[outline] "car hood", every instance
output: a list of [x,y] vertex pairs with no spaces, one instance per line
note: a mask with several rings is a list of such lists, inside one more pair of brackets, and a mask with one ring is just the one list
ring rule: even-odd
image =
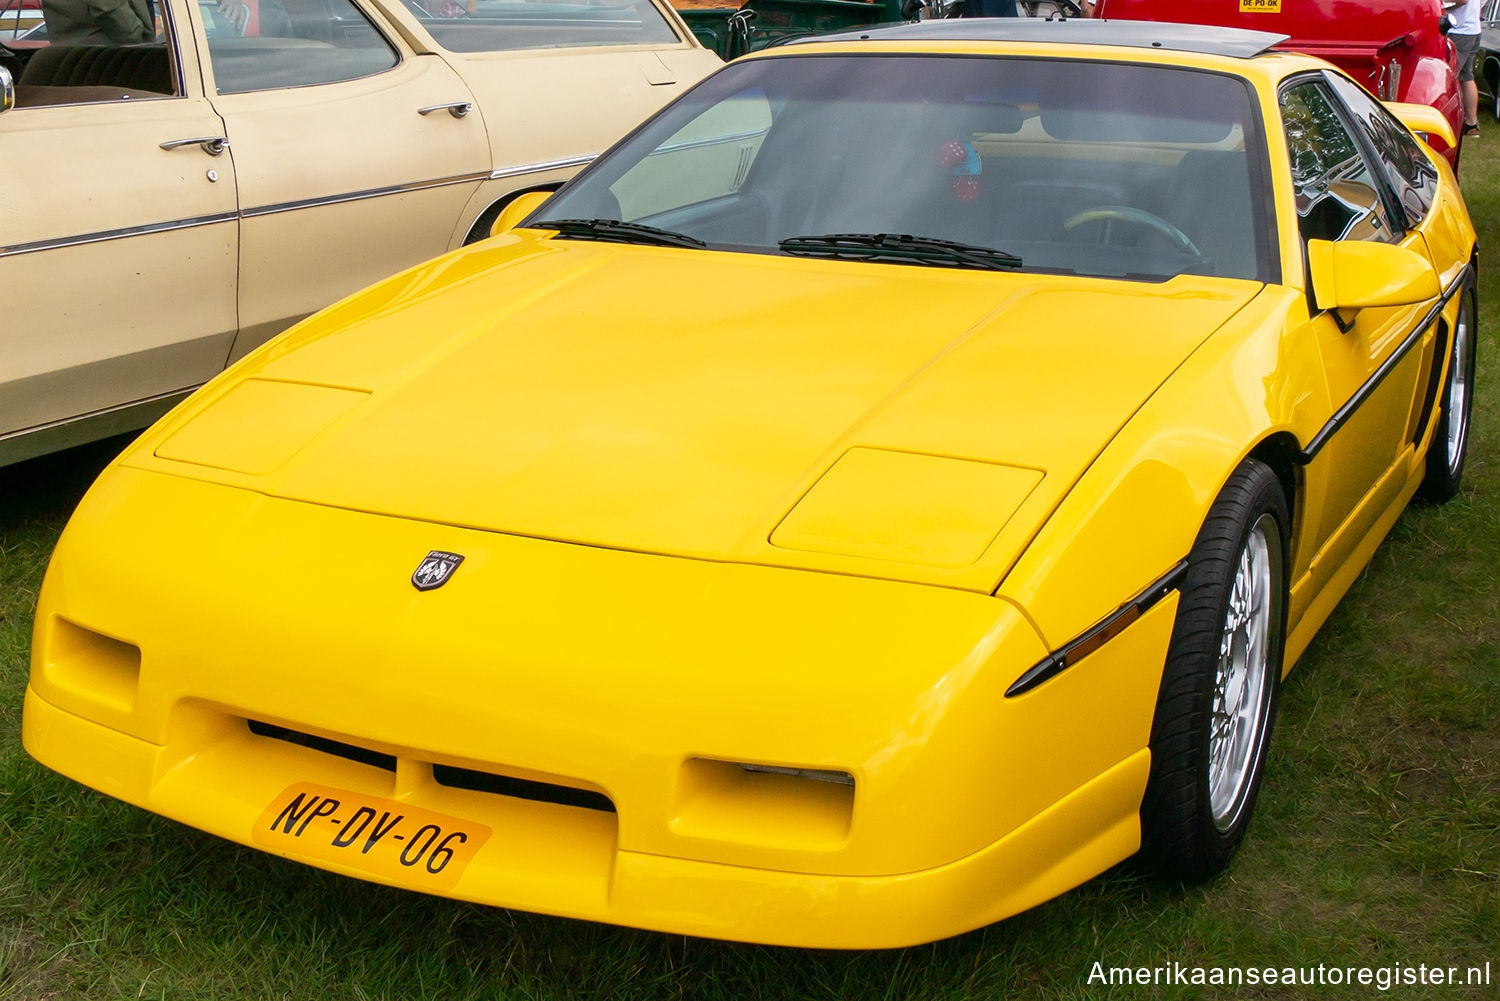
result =
[[414,269],[326,311],[251,357],[152,435],[126,461],[283,497],[431,522],[433,549],[444,548],[444,526],[467,527],[580,544],[694,558],[782,565],[990,590],[1100,450],[1191,351],[1255,295],[1260,284],[1183,276],[1157,284],[545,240],[525,230]]

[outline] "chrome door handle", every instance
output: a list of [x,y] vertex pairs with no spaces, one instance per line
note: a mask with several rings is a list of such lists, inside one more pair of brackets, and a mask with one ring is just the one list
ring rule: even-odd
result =
[[196,137],[163,142],[159,144],[159,148],[169,151],[181,147],[192,145],[199,145],[204,151],[213,156],[219,156],[230,146],[227,138],[220,136],[210,136],[208,137]]
[[418,115],[426,116],[438,111],[446,110],[455,118],[461,118],[467,115],[472,109],[472,103],[468,101],[458,101],[418,108]]

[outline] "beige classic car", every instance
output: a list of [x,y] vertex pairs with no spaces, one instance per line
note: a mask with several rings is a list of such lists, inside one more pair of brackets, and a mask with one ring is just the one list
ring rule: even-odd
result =
[[324,305],[391,273],[487,234],[500,208],[521,192],[556,187],[637,123],[720,64],[667,5],[651,0],[248,0],[44,0],[46,25],[0,45],[0,285],[10,291],[0,326],[0,465],[146,424],[247,351]]

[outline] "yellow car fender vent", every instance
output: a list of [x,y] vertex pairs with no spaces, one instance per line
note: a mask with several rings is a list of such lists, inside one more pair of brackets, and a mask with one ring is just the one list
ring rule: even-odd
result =
[[843,453],[769,536],[771,544],[780,548],[947,568],[961,568],[977,562],[1006,523],[1045,476],[1041,470],[982,461],[856,446]]
[[682,764],[671,831],[681,837],[803,851],[833,851],[847,843],[852,819],[856,785],[848,772],[820,769],[796,769],[693,757]]
[[155,450],[156,457],[252,475],[268,474],[281,466],[320,432],[367,397],[369,391],[263,379],[247,379],[228,390],[161,443]]
[[129,730],[129,717],[135,709],[141,666],[141,651],[138,646],[108,636],[55,616],[50,623],[51,640],[45,647],[46,657],[41,666],[42,684],[40,694],[60,707],[117,729]]

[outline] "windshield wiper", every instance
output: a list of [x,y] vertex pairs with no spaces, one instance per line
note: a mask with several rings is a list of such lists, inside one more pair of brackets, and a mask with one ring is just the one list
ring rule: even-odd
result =
[[996,270],[1007,270],[1020,267],[1023,261],[1019,256],[994,248],[929,237],[884,233],[846,233],[814,236],[800,236],[781,240],[778,245],[780,250],[787,254],[867,261],[886,260],[938,266],[963,267]]
[[646,245],[694,248],[707,248],[705,242],[687,235],[643,224],[598,218],[594,219],[564,219],[539,221],[528,225],[532,228],[555,230],[561,236],[569,238]]

